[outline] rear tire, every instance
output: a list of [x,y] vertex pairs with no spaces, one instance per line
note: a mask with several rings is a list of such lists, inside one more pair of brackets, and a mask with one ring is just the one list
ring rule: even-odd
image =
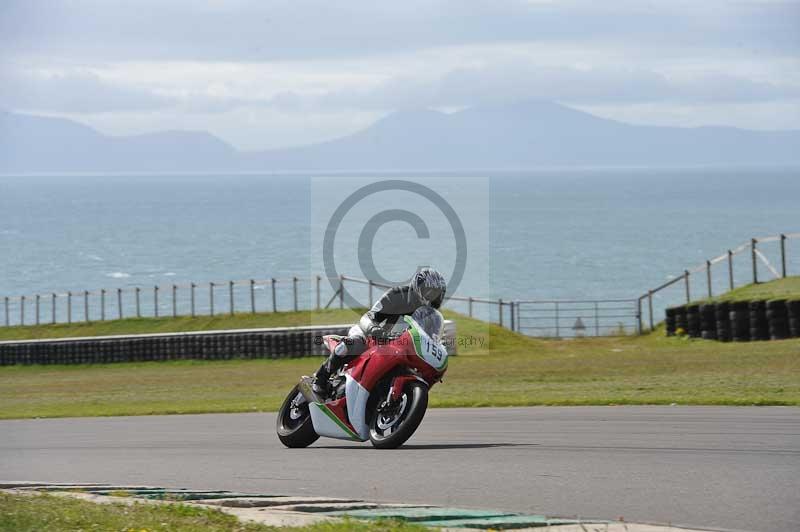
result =
[[[409,439],[419,426],[423,419],[427,409],[428,397],[428,387],[420,382],[411,382],[406,385],[401,396],[401,406],[405,400],[405,406],[397,416],[396,420],[392,421],[392,416],[387,416],[377,411],[372,413],[370,424],[370,440],[373,446],[378,449],[393,449],[399,447]],[[391,430],[387,433],[388,428],[381,428],[388,423]]]
[[299,405],[292,404],[296,397],[300,394],[298,385],[293,388],[283,403],[278,413],[276,424],[276,431],[279,439],[286,447],[293,448],[304,448],[315,442],[320,437],[315,431],[312,422],[308,405],[305,401]]

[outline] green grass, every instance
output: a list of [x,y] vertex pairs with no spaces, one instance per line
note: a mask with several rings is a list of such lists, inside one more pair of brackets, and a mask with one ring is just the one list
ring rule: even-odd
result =
[[793,276],[780,279],[778,279],[767,282],[743,286],[713,298],[700,300],[702,302],[710,302],[725,301],[729,302],[757,300],[786,299],[800,299],[800,276]]
[[397,530],[404,532],[424,531],[429,529],[396,521],[363,522],[351,520],[318,524],[309,526],[278,528],[240,521],[235,517],[217,510],[178,504],[160,505],[136,503],[132,505],[118,504],[100,504],[72,498],[49,495],[18,495],[0,492],[0,532],[56,532],[86,530],[132,532],[194,532],[200,530],[208,532],[263,532],[280,530],[290,532],[385,532]]
[[268,313],[251,314],[247,313],[238,313],[232,316],[228,314],[214,316],[143,318],[133,318],[85,323],[59,324],[52,324],[33,326],[0,327],[0,340],[31,339],[92,336],[199,331],[294,326],[305,326],[317,324],[348,323],[356,321],[360,315],[357,311],[349,310],[329,309],[331,310]]
[[[437,384],[430,395],[432,407],[481,406],[649,404],[800,405],[800,339],[746,343],[723,343],[687,338],[665,337],[661,329],[644,336],[550,340],[529,338],[492,325],[447,312],[447,316],[456,320],[460,338],[482,338],[486,344],[461,347],[458,356],[452,358],[443,384]],[[301,375],[313,372],[321,361],[317,358],[270,360],[188,361],[55,366],[0,366],[0,418],[124,415],[183,413],[275,411]],[[350,311],[328,311],[323,317],[286,313],[248,318],[272,325],[328,321],[353,321]],[[213,318],[213,328],[224,326],[226,318]],[[238,323],[239,315],[229,319]]]

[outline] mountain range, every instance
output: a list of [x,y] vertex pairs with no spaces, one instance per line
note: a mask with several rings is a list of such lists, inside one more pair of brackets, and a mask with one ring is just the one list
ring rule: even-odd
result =
[[800,165],[800,131],[755,131],[726,127],[700,127],[688,128],[633,125],[603,118],[552,102],[530,101],[510,105],[481,106],[450,113],[427,110],[398,111],[383,118],[360,132],[327,142],[298,147],[252,152],[240,151],[207,132],[168,131],[132,136],[109,136],[71,120],[0,111],[0,173],[53,172],[190,172],[257,171],[475,170],[482,169],[515,170],[549,166],[669,166],[718,165]]

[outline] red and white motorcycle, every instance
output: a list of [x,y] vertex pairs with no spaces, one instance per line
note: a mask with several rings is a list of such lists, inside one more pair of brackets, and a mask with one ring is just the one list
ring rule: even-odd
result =
[[[351,361],[336,374],[330,377],[331,396],[326,398],[318,397],[311,388],[312,377],[304,376],[288,395],[279,411],[277,421],[277,434],[282,444],[293,448],[306,447],[322,436],[340,439],[371,442],[374,447],[383,449],[400,447],[415,431],[424,417],[427,407],[429,389],[442,379],[448,364],[448,353],[441,340],[443,322],[427,324],[428,331],[410,317],[406,315],[401,323],[406,330],[390,339],[369,339],[366,351]],[[331,352],[344,338],[340,336],[325,336],[322,340]]]

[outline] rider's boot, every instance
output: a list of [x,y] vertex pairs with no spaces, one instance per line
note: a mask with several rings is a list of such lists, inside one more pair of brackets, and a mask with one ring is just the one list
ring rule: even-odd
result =
[[340,343],[320,367],[314,375],[314,379],[312,383],[312,390],[317,394],[323,397],[327,396],[329,392],[329,377],[334,374],[344,365],[347,345]]

